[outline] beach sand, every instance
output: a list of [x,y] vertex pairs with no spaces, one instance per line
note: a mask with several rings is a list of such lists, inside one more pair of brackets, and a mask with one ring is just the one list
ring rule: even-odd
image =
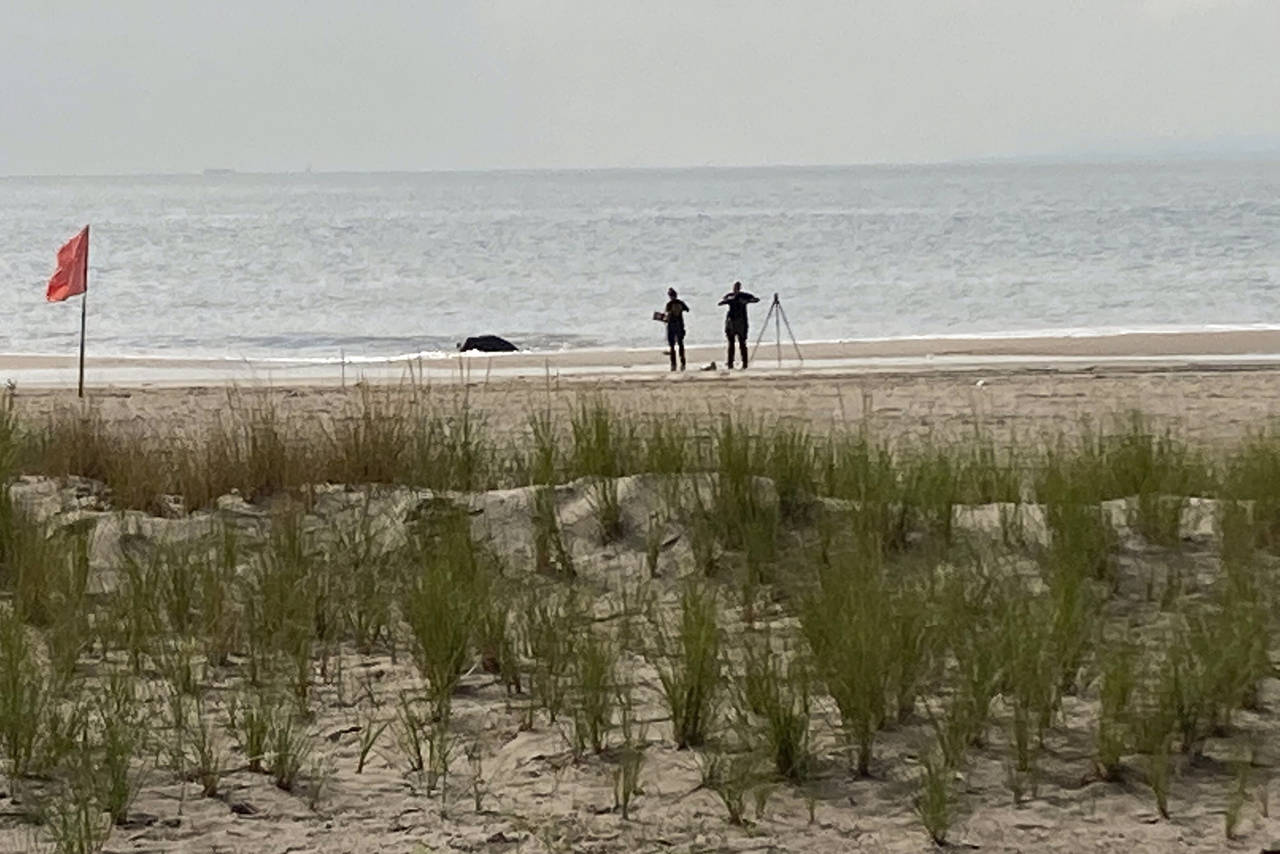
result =
[[[612,759],[569,760],[564,729],[541,723],[526,732],[503,689],[481,673],[465,679],[454,712],[483,751],[483,807],[475,811],[466,792],[467,762],[455,758],[459,788],[445,818],[438,799],[426,797],[407,781],[388,735],[363,774],[355,774],[357,713],[327,687],[317,690],[317,751],[331,767],[324,792],[287,794],[242,769],[228,770],[221,798],[203,798],[161,774],[143,790],[134,810],[152,823],[117,832],[109,851],[599,851],[931,851],[912,809],[920,746],[930,738],[926,724],[885,732],[872,779],[851,779],[828,755],[821,780],[805,789],[779,788],[751,828],[729,827],[716,797],[700,787],[695,757],[663,741],[662,711],[652,699],[641,710],[653,718],[650,747],[633,821],[624,823],[612,810]],[[590,394],[634,414],[709,417],[731,411],[805,423],[817,430],[868,425],[885,435],[964,434],[979,428],[1001,437],[1040,437],[1136,409],[1198,441],[1217,444],[1266,426],[1277,411],[1280,365],[1261,357],[1280,351],[1280,332],[1085,339],[959,340],[813,347],[832,359],[908,359],[907,366],[754,369],[746,373],[692,372],[669,376],[650,352],[645,372],[628,373],[625,354],[565,354],[555,359],[527,356],[510,372],[483,371],[487,358],[412,376],[402,367],[367,380],[389,386],[412,382],[447,407],[463,400],[497,432],[525,430],[529,412],[545,407],[566,408]],[[1174,783],[1174,819],[1159,819],[1139,769],[1123,784],[1103,783],[1091,775],[1094,694],[1067,699],[1062,737],[1053,740],[1038,794],[1015,807],[1004,788],[1001,753],[987,748],[956,782],[964,805],[951,839],[961,846],[988,851],[1255,851],[1280,835],[1280,824],[1251,802],[1245,811],[1244,842],[1227,843],[1222,830],[1227,783],[1225,746],[1205,761],[1222,773],[1187,772]],[[157,432],[213,416],[226,404],[229,380],[269,395],[289,414],[318,419],[335,418],[361,393],[354,370],[344,378],[331,365],[302,377],[219,377],[223,363],[181,363],[166,380],[137,380],[134,360],[93,362],[94,372],[127,371],[108,384],[90,382],[89,399],[105,420],[144,425]],[[346,667],[375,679],[387,706],[416,680],[410,662],[350,655]],[[604,589],[641,559],[643,544],[594,550],[585,561],[588,587]],[[78,405],[73,387],[20,383],[13,397],[23,416],[36,417]],[[1130,536],[1123,547],[1124,582],[1135,588],[1159,557]],[[479,498],[485,514],[527,521],[526,497],[511,491]],[[591,525],[587,498],[571,489],[561,500],[561,516],[570,534]],[[1273,714],[1249,717],[1267,737],[1254,780],[1264,782],[1276,765]],[[10,371],[67,371],[67,360],[0,357],[0,380]],[[1200,574],[1215,571],[1216,554],[1203,537],[1179,559]],[[820,750],[831,750],[834,710],[822,704]],[[0,850],[22,850],[22,829],[11,823],[0,836]],[[1280,705],[1280,681],[1266,680],[1263,707]],[[963,363],[939,366],[934,361],[950,355]],[[640,677],[657,678],[640,662]]]
[[[925,338],[793,343],[765,341],[754,354],[755,371],[825,373],[1015,367],[1163,366],[1280,364],[1280,329],[1188,332],[1140,332],[1100,335]],[[439,354],[403,359],[356,359],[320,361],[268,360],[235,358],[97,357],[90,354],[86,360],[86,382],[92,387],[188,386],[194,384],[245,382],[284,385],[330,385],[359,380],[394,382],[408,378],[439,383],[511,377],[660,375],[668,372],[668,359],[661,347],[632,350],[582,350],[537,353],[477,354]],[[0,378],[27,387],[68,387],[77,383],[77,356],[0,354]],[[699,372],[713,364],[724,369],[723,346],[690,346],[687,351],[689,372]]]
[[[734,411],[803,422],[817,429],[868,425],[892,434],[957,433],[979,426],[998,436],[1037,437],[1137,409],[1182,430],[1189,438],[1228,439],[1268,425],[1280,402],[1280,355],[1280,332],[1139,334],[1086,338],[969,339],[874,342],[805,346],[831,359],[826,367],[791,362],[779,368],[763,357],[750,371],[667,371],[661,351],[646,351],[644,368],[634,366],[631,352],[579,352],[540,356],[520,354],[373,365],[309,365],[297,367],[202,360],[110,359],[89,362],[86,396],[107,419],[143,420],[162,433],[167,419],[196,420],[225,406],[228,389],[256,390],[278,398],[285,412],[323,418],[339,413],[364,385],[380,389],[413,386],[451,406],[462,397],[498,431],[524,430],[531,410],[570,405],[584,395],[599,396],[628,412],[657,415],[683,413],[698,418]],[[75,403],[75,360],[41,356],[0,356],[0,379],[26,373],[16,386],[16,401],[27,412],[42,413]]]
[[[631,688],[648,747],[629,821],[617,814],[613,798],[617,748],[575,758],[568,721],[550,722],[542,712],[523,723],[528,694],[511,695],[497,678],[473,666],[462,680],[452,702],[453,753],[449,802],[428,791],[390,730],[384,731],[360,772],[360,733],[374,722],[391,720],[400,697],[421,695],[423,682],[402,646],[398,660],[380,649],[361,655],[349,643],[330,660],[327,678],[314,674],[305,731],[312,740],[299,785],[281,792],[266,774],[250,772],[225,723],[229,702],[244,688],[243,663],[209,669],[201,678],[206,713],[228,755],[216,796],[201,797],[197,783],[144,760],[138,799],[106,848],[110,852],[376,852],[406,854],[441,851],[514,852],[799,852],[837,854],[851,850],[913,854],[934,850],[913,810],[922,760],[935,736],[923,712],[878,734],[869,777],[851,774],[837,734],[838,709],[823,693],[813,697],[814,778],[805,784],[763,783],[761,810],[748,795],[746,826],[731,826],[717,797],[700,783],[707,751],[676,750],[653,661],[634,646],[620,658],[620,675]],[[1269,816],[1262,797],[1280,761],[1280,679],[1263,679],[1257,705],[1239,712],[1227,737],[1211,737],[1199,759],[1175,753],[1170,819],[1158,816],[1140,754],[1125,755],[1121,782],[1102,781],[1094,766],[1098,705],[1096,676],[1066,697],[1017,805],[1008,785],[1009,708],[998,699],[987,739],[954,774],[951,841],[956,848],[998,852],[1165,854],[1176,851],[1256,851],[1280,837],[1280,818]],[[573,581],[599,627],[618,627],[644,573],[644,524],[660,501],[661,482],[641,475],[618,481],[628,536],[601,545],[588,491],[581,482],[556,489],[557,513],[577,570]],[[1163,606],[1143,590],[1174,561],[1189,590],[1204,587],[1219,572],[1210,506],[1196,505],[1184,518],[1185,546],[1175,554],[1153,549],[1124,525],[1124,500],[1105,506],[1120,533],[1114,606],[1137,624],[1159,621]],[[207,529],[209,517],[146,520],[87,509],[84,484],[51,491],[47,482],[25,482],[18,495],[26,504],[99,525],[93,541],[102,551],[137,550],[149,537],[192,536]],[[473,531],[521,572],[530,567],[532,490],[522,488],[466,497]],[[320,531],[350,530],[367,510],[396,527],[424,498],[408,490],[380,491],[370,508],[360,493],[336,485],[315,494],[307,517]],[[677,527],[650,583],[661,613],[674,613],[680,568],[692,565],[691,547]],[[0,852],[41,850],[24,815],[29,799],[12,800],[0,789]],[[1250,783],[1235,843],[1223,837],[1223,816],[1234,785],[1231,770],[1243,743],[1253,747]],[[216,517],[250,543],[259,541],[263,511],[236,499],[220,503]],[[957,527],[976,536],[1001,537],[999,506],[959,508]],[[782,637],[798,629],[786,608],[773,600],[760,605],[752,620]],[[725,592],[722,622],[727,637],[741,637],[746,618],[733,593]],[[174,738],[163,721],[163,687],[153,692],[156,743],[169,746]],[[1031,511],[1024,532],[1034,540],[1044,536],[1043,517]],[[104,665],[89,654],[84,665],[90,672]]]
[[[818,428],[866,423],[892,432],[960,431],[979,425],[1004,435],[1042,434],[1133,409],[1176,423],[1189,437],[1229,438],[1266,425],[1280,402],[1280,329],[1218,332],[1134,333],[1101,336],[911,339],[805,344],[803,364],[785,347],[780,368],[767,345],[749,372],[697,369],[724,356],[719,348],[690,348],[688,372],[670,373],[662,350],[449,356],[409,361],[319,364],[201,359],[89,358],[86,371],[87,395],[107,418],[145,419],[161,430],[166,417],[188,418],[223,407],[228,388],[264,390],[280,398],[287,411],[322,417],[338,411],[362,383],[382,388],[412,385],[451,403],[462,393],[496,430],[523,429],[530,410],[565,404],[585,394],[599,395],[623,409],[642,414],[684,413],[698,417],[741,410],[767,417],[799,420]],[[37,413],[73,402],[77,363],[73,357],[0,355],[0,379],[14,382],[21,407]]]

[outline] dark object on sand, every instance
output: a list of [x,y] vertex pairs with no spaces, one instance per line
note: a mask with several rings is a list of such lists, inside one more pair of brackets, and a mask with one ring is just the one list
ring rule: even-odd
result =
[[518,351],[517,347],[505,339],[495,335],[470,336],[457,348],[464,352],[474,350],[485,352],[513,352]]

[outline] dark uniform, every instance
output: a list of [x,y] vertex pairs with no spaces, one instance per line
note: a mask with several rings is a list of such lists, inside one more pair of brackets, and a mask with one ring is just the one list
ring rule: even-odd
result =
[[719,304],[728,306],[725,324],[725,332],[728,342],[727,362],[730,369],[734,367],[734,351],[735,339],[738,344],[742,368],[746,369],[748,361],[746,340],[748,333],[748,324],[747,305],[759,302],[758,298],[747,292],[739,290],[726,294]]
[[679,366],[681,370],[685,370],[686,362],[684,343],[685,331],[683,314],[689,311],[688,306],[680,299],[674,297],[668,301],[664,310],[666,317],[667,340],[669,347],[671,370],[675,372],[676,368],[677,349],[679,357]]

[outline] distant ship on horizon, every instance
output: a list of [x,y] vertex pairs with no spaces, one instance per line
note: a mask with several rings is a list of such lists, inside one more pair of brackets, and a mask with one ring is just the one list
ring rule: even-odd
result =
[[205,168],[202,172],[203,175],[207,177],[218,176],[226,176],[236,174],[236,170],[229,168]]

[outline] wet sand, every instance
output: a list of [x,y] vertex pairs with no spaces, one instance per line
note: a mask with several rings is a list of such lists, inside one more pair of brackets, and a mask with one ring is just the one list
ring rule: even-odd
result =
[[[785,339],[780,350],[773,341],[764,342],[756,353],[755,371],[830,373],[954,369],[1116,366],[1261,365],[1280,364],[1280,329],[1139,333],[1046,337],[967,337],[805,342],[798,349]],[[662,347],[632,350],[581,350],[549,353],[449,354],[394,360],[300,361],[237,359],[89,356],[86,361],[86,382],[92,387],[181,386],[222,382],[327,385],[362,379],[383,382],[410,379],[442,383],[510,377],[655,375],[668,372],[668,360]],[[64,387],[76,384],[77,356],[0,354],[0,380],[11,380],[23,387]],[[723,369],[725,352],[721,346],[688,347],[689,373],[711,366]]]

